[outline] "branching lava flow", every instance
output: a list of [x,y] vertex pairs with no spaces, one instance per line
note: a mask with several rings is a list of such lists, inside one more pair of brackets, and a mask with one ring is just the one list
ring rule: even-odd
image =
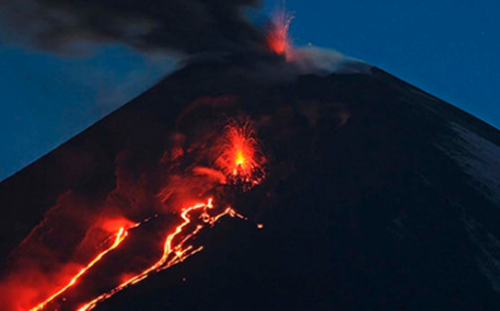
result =
[[[211,152],[216,155],[212,161],[214,168],[197,168],[193,173],[208,177],[200,179],[208,193],[215,193],[223,199],[217,201],[217,205],[212,197],[183,209],[180,214],[181,223],[165,233],[161,257],[149,266],[132,275],[123,274],[120,282],[112,278],[113,286],[86,302],[74,303],[78,311],[90,311],[100,303],[121,291],[144,280],[152,274],[159,272],[185,260],[203,249],[203,245],[195,246],[193,237],[205,228],[213,227],[220,219],[226,216],[247,219],[225,203],[224,197],[238,187],[246,191],[259,184],[265,176],[263,166],[265,160],[253,128],[253,123],[247,119],[243,122],[230,119]],[[149,222],[149,219],[132,225],[123,226],[113,235],[114,242],[77,273],[66,285],[58,289],[42,302],[33,307],[24,310],[36,311],[59,310],[62,304],[66,303],[67,292],[71,287],[74,292],[79,290],[74,289],[86,272],[99,264],[101,268],[107,264],[101,261],[105,256],[119,248],[122,243],[130,234],[135,235],[129,230]],[[184,193],[180,182],[177,188],[169,189],[169,198],[172,192]],[[185,197],[185,202],[197,202],[199,198]],[[189,172],[184,177],[189,184]],[[175,204],[164,200],[160,200],[164,204]],[[218,183],[213,182],[213,176],[217,176]]]

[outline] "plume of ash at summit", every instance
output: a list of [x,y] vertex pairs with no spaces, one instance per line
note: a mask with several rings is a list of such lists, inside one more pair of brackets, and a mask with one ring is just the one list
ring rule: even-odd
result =
[[128,0],[119,1],[105,0],[0,0],[0,20],[19,37],[14,39],[30,42],[39,48],[60,52],[74,49],[80,42],[97,43],[122,43],[143,51],[170,50],[183,52],[189,54],[213,50],[228,50],[256,48],[264,41],[261,32],[244,17],[243,9],[255,7],[259,5],[259,0],[171,0],[167,1],[157,0],[142,1]]
[[[269,23],[265,28],[251,23],[244,13],[250,9],[257,9],[261,3],[259,0],[152,0],[145,1],[127,0],[122,1],[102,0],[75,0],[70,2],[61,0],[0,0],[0,25],[4,29],[2,36],[16,41],[25,42],[39,49],[60,53],[81,53],[89,45],[122,44],[133,48],[152,57],[156,55],[167,55],[179,59],[186,58],[180,65],[192,65],[209,60],[227,62],[227,54],[242,55],[254,55],[255,65],[254,74],[267,77],[263,80],[288,80],[299,74],[358,73],[369,73],[371,66],[359,61],[344,56],[336,51],[311,47],[296,48],[290,47],[283,56],[268,43],[273,33],[280,34],[284,48],[290,45],[286,37],[290,20],[280,23],[279,19]],[[277,12],[276,16],[285,16],[283,12]],[[12,30],[8,34],[5,29]]]

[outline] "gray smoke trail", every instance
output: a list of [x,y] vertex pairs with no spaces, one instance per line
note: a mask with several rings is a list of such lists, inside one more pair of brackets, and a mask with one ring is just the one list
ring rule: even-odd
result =
[[8,29],[14,39],[27,41],[39,48],[54,51],[67,51],[73,49],[83,42],[98,43],[122,43],[144,51],[160,51],[167,50],[183,52],[188,54],[218,50],[258,49],[262,45],[263,35],[260,30],[250,23],[245,17],[242,11],[247,8],[256,8],[259,4],[260,0],[71,0],[0,0],[0,18],[3,27]]

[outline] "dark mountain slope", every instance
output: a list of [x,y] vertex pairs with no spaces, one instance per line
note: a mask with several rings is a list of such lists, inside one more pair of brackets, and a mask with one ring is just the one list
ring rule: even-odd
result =
[[[198,123],[221,111],[243,111],[254,120],[269,159],[267,179],[251,192],[237,194],[235,205],[250,221],[230,220],[216,227],[204,237],[206,248],[203,252],[137,286],[126,290],[99,306],[98,310],[463,310],[497,310],[500,306],[500,201],[499,184],[500,132],[489,125],[377,69],[370,75],[304,75],[286,82],[261,77],[247,64],[232,65],[211,63],[186,68],[175,74],[38,161],[0,184],[0,202],[3,212],[2,236],[9,238],[1,247],[3,258],[42,218],[45,211],[56,204],[60,195],[70,190],[87,202],[100,202],[115,186],[115,162],[123,150],[134,155],[135,171],[151,171],[167,146],[164,137],[175,128],[176,118],[192,103],[202,98],[236,97],[237,107],[211,104],[195,106],[186,118]],[[253,220],[264,223],[264,230],[256,230]]]

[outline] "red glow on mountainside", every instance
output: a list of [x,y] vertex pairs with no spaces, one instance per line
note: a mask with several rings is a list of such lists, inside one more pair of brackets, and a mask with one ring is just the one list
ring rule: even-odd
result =
[[[184,210],[181,215],[183,223],[177,226],[173,232],[167,235],[164,245],[164,249],[162,257],[154,264],[139,274],[128,279],[112,290],[95,298],[91,301],[86,303],[77,310],[80,311],[86,311],[91,310],[100,302],[107,299],[131,285],[135,285],[145,279],[151,274],[168,268],[184,260],[194,254],[202,250],[202,246],[196,248],[188,244],[189,240],[204,228],[206,224],[213,226],[221,217],[228,215],[232,217],[244,217],[236,213],[233,209],[229,207],[221,213],[214,216],[209,215],[209,210],[214,209],[213,200],[211,197],[206,203],[199,203]],[[192,222],[192,214],[197,211],[203,211],[198,218],[198,223],[192,229],[186,229]]]
[[[105,250],[96,256],[87,266],[83,268],[71,279],[69,283],[60,289],[44,301],[35,307],[30,310],[35,311],[43,310],[46,305],[65,292],[69,288],[75,285],[79,278],[84,274],[98,262],[108,253],[118,247],[128,235],[128,231],[123,227],[121,227],[118,232],[114,235],[115,239],[113,244]],[[139,224],[134,225],[138,226]]]
[[[166,169],[157,185],[159,190],[151,191],[148,196],[141,196],[133,204],[140,205],[144,199],[147,203],[142,205],[147,208],[150,203],[159,209],[142,213],[140,217],[150,217],[138,223],[131,222],[128,218],[117,213],[117,208],[105,217],[100,215],[89,221],[89,232],[98,234],[85,234],[83,238],[85,250],[90,252],[72,252],[70,259],[55,266],[53,274],[42,274],[47,281],[43,286],[39,283],[25,284],[25,276],[32,276],[36,270],[29,270],[23,264],[20,275],[15,275],[22,285],[9,287],[13,302],[8,305],[16,306],[16,311],[41,311],[72,310],[85,311],[92,310],[100,303],[121,291],[146,279],[151,275],[176,265],[202,250],[205,246],[192,239],[203,230],[212,227],[222,218],[226,216],[247,219],[230,206],[233,199],[233,193],[239,189],[246,191],[260,183],[265,176],[263,167],[266,161],[262,151],[252,122],[248,118],[241,121],[230,119],[219,135],[220,128],[215,128],[209,133],[210,141],[194,141],[191,145],[180,147],[181,152],[162,157],[160,168]],[[142,259],[129,266],[117,264],[113,269],[108,269],[111,262],[118,257],[126,263],[129,257]],[[153,253],[137,252],[136,245],[137,241],[144,242]],[[172,226],[170,219],[171,215],[180,215],[179,223]],[[68,274],[64,269],[73,263],[90,261],[85,265],[68,268]],[[163,246],[156,245],[158,236]],[[154,239],[144,238],[152,235]],[[188,148],[193,145],[198,148]],[[164,210],[168,214],[161,214]],[[140,226],[137,230],[130,230]]]

